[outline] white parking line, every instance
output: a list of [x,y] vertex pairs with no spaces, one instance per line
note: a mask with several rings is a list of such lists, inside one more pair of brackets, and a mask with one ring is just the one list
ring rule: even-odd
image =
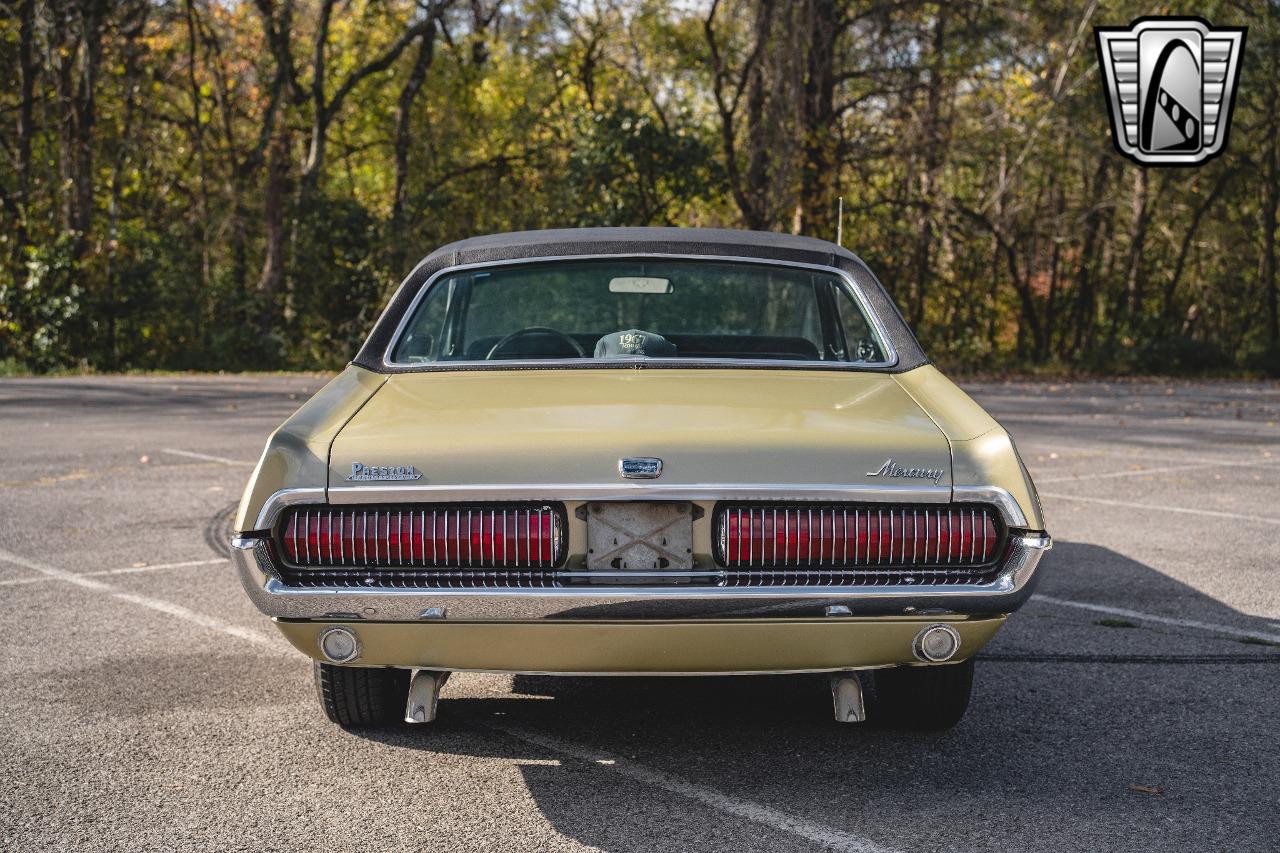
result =
[[[734,797],[610,755],[596,754],[586,748],[543,734],[513,727],[489,725],[493,728],[524,741],[582,761],[606,767],[626,777],[647,785],[658,787],[715,809],[830,848],[851,853],[893,853],[892,849],[878,845],[867,839],[839,829],[797,817],[767,805]],[[275,652],[287,652],[280,642],[270,637],[191,610],[181,605],[152,597],[127,592],[85,575],[67,571],[0,549],[0,560],[25,568],[45,576],[132,603],[247,641]]]
[[490,727],[517,739],[590,764],[601,765],[637,782],[659,788],[702,804],[721,812],[757,823],[778,831],[833,849],[853,853],[888,853],[891,849],[854,834],[823,824],[797,817],[762,803],[735,798],[710,788],[692,783],[665,773],[538,732],[506,725],[485,723]]
[[[97,577],[139,573],[163,570],[210,565],[229,562],[227,558],[212,559],[118,568],[81,573],[73,573],[80,577]],[[0,586],[22,585],[46,582],[57,579],[49,576],[22,578],[4,580],[0,581]]]
[[1128,609],[1058,598],[1041,594],[1033,594],[1031,600],[1055,605],[1075,608],[1142,621],[1204,630],[1224,634],[1242,639],[1251,638],[1280,643],[1280,634],[1260,633],[1220,624],[1162,616]]
[[1040,497],[1100,504],[1158,512],[1167,512],[1229,519],[1235,521],[1250,521],[1280,526],[1280,518],[1265,517],[1217,511],[1155,505],[1101,498],[1070,495],[1056,493],[1040,492]]
[[246,465],[254,465],[254,462],[239,460],[234,460],[222,457],[195,452],[176,449],[165,448],[160,451],[163,453],[186,457],[229,465],[239,466]]
[[1037,479],[1038,485],[1136,476],[1160,474],[1228,466],[1253,467],[1280,460],[1274,459],[1258,459],[1246,461],[1208,461],[1191,464],[1134,470],[1055,477],[1044,479]]
[[0,549],[0,559],[52,578],[173,616],[215,631],[282,653],[287,651],[280,641],[267,635],[226,622],[191,610],[179,604],[147,596],[127,592],[98,580],[60,569]]

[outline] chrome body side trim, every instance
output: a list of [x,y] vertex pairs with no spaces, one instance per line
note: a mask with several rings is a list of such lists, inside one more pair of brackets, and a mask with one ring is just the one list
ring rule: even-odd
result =
[[[884,371],[898,365],[899,356],[881,319],[873,310],[861,286],[845,271],[833,266],[755,257],[670,253],[635,252],[511,258],[505,260],[448,266],[436,272],[422,284],[401,317],[382,357],[382,367],[391,372],[411,372],[478,369],[499,370],[515,370],[533,367],[552,369],[572,369],[586,366],[631,367],[644,364],[686,367],[760,367],[802,369]],[[844,283],[873,330],[884,350],[885,361],[876,363],[751,359],[622,358],[603,361],[592,359],[558,359],[493,361],[399,362],[392,360],[392,354],[423,300],[438,280],[445,276],[476,269],[570,261],[657,259],[739,263],[816,270],[836,276]]]
[[999,509],[1006,524],[1012,528],[1026,529],[1029,525],[1023,509],[1008,491],[1000,487],[990,486],[953,485],[950,489],[953,501],[960,503],[982,503],[994,505]]
[[254,530],[263,531],[272,529],[280,514],[288,507],[303,504],[323,504],[326,499],[326,489],[322,487],[317,488],[307,487],[305,488],[289,488],[280,490],[272,494],[263,504],[256,518]]
[[271,530],[282,511],[291,506],[330,502],[335,505],[433,501],[446,502],[490,501],[639,500],[752,500],[946,503],[951,501],[993,504],[998,508],[1007,527],[1024,530],[1029,526],[1023,510],[1007,490],[992,486],[958,486],[802,484],[683,484],[624,482],[607,484],[521,484],[338,486],[330,488],[289,488],[274,493],[264,502],[255,522],[254,530]]
[[592,586],[549,588],[413,588],[287,587],[276,576],[269,553],[258,538],[233,538],[231,555],[249,597],[263,613],[282,620],[363,619],[379,621],[419,621],[424,611],[446,612],[448,621],[480,621],[700,619],[758,617],[824,618],[829,607],[844,607],[857,616],[941,613],[972,615],[1006,614],[1015,611],[1030,595],[1039,561],[1052,544],[1047,533],[1011,534],[1005,563],[996,579],[987,584],[849,586],[843,587],[778,586],[774,587],[662,586]]
[[333,505],[431,501],[448,502],[491,501],[584,501],[607,500],[640,501],[669,500],[789,500],[947,503],[951,498],[951,486],[808,484],[678,484],[631,481],[627,482],[588,484],[554,484],[406,485],[378,487],[335,486],[328,489],[328,499]]

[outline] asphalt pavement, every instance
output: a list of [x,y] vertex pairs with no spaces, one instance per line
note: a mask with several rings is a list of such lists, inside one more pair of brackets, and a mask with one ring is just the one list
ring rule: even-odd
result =
[[232,508],[268,433],[323,382],[314,376],[3,379],[0,391],[0,844],[3,850],[205,849],[741,851],[1280,850],[1280,384],[1239,382],[987,383],[968,387],[1014,434],[1039,486],[1055,544],[1035,598],[1009,622],[980,658],[970,713],[950,732],[920,735],[834,722],[821,676],[643,679],[454,675],[431,726],[371,733],[346,732],[325,720],[315,699],[310,667],[249,604],[224,555]]

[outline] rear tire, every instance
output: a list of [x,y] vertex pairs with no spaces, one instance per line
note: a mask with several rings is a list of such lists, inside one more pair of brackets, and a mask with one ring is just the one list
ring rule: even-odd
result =
[[403,720],[408,692],[410,672],[404,669],[351,667],[314,662],[315,681],[322,709],[331,721],[345,727],[378,727],[395,725]]
[[872,721],[888,727],[922,731],[937,731],[951,728],[963,717],[969,703],[974,673],[974,660],[954,664],[898,667],[874,671],[875,698],[869,710]]

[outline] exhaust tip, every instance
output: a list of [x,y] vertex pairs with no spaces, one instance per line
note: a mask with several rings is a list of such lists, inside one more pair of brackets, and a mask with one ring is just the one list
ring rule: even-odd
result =
[[948,624],[934,624],[925,628],[918,633],[913,642],[913,652],[916,658],[924,662],[938,663],[948,661],[958,652],[961,642],[959,632]]
[[346,663],[356,660],[361,654],[361,645],[355,632],[345,627],[335,626],[324,629],[319,635],[318,644],[321,652],[328,661],[335,663]]

